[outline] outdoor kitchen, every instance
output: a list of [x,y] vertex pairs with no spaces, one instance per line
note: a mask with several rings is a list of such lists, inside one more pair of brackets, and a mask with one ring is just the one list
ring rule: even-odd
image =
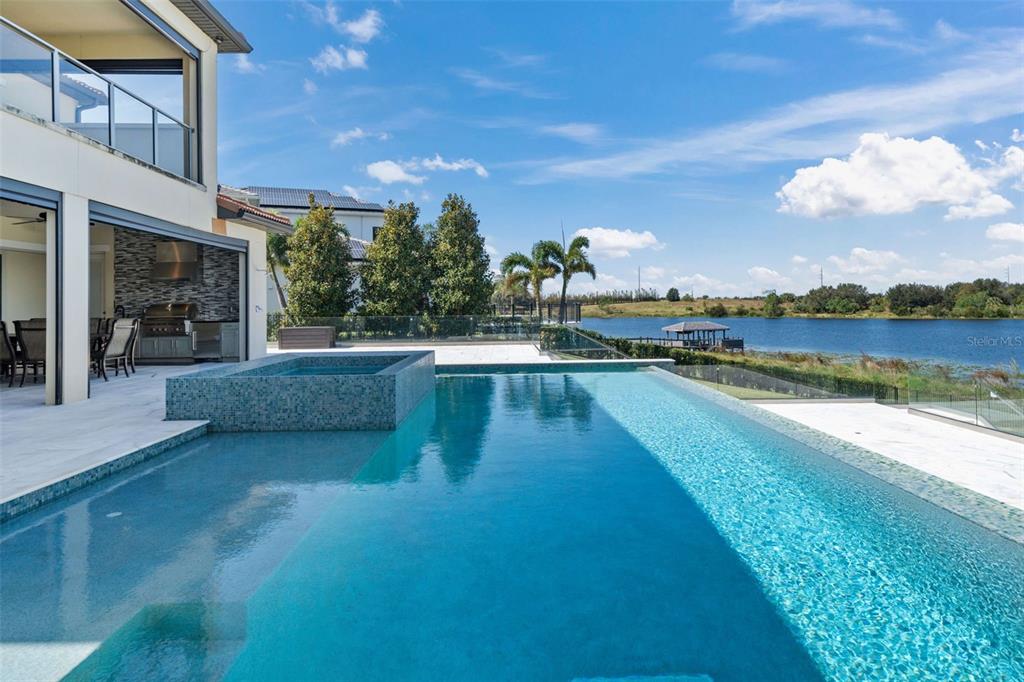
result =
[[239,312],[242,308],[240,253],[208,245],[173,239],[139,231],[111,227],[112,233],[112,317],[140,318],[141,322],[136,353],[137,364],[184,364],[202,361],[238,361],[241,356],[241,339]]

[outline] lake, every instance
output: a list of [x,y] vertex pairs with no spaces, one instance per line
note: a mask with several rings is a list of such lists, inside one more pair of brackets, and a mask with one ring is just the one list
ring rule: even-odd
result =
[[[768,351],[805,351],[892,357],[984,366],[1004,365],[1013,359],[1024,366],[1024,320],[898,320],[876,319],[831,319],[732,317],[712,320],[730,326],[729,336],[744,337],[747,348]],[[641,337],[664,337],[663,326],[686,320],[705,320],[709,318],[624,317],[620,318],[585,318],[580,326],[605,335],[630,338]]]

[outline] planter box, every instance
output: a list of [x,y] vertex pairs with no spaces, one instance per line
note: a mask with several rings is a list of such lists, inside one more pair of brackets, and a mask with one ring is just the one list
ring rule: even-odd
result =
[[278,348],[282,350],[302,350],[334,348],[336,332],[334,326],[311,326],[309,327],[283,327],[278,330]]

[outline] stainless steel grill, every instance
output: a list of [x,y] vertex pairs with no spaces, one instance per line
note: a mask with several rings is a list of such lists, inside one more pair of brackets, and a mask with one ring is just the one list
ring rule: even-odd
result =
[[145,310],[142,321],[142,328],[143,336],[149,337],[162,336],[183,336],[192,334],[192,322],[198,314],[198,305],[194,303],[165,303],[148,306]]

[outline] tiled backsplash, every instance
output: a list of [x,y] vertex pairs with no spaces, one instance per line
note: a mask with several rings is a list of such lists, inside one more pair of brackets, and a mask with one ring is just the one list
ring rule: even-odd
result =
[[114,306],[123,305],[127,316],[134,317],[141,316],[147,305],[170,302],[194,302],[199,305],[199,320],[237,319],[239,303],[239,255],[234,252],[209,246],[200,246],[202,264],[200,281],[151,281],[150,275],[155,259],[155,245],[167,238],[127,229],[114,229]]

